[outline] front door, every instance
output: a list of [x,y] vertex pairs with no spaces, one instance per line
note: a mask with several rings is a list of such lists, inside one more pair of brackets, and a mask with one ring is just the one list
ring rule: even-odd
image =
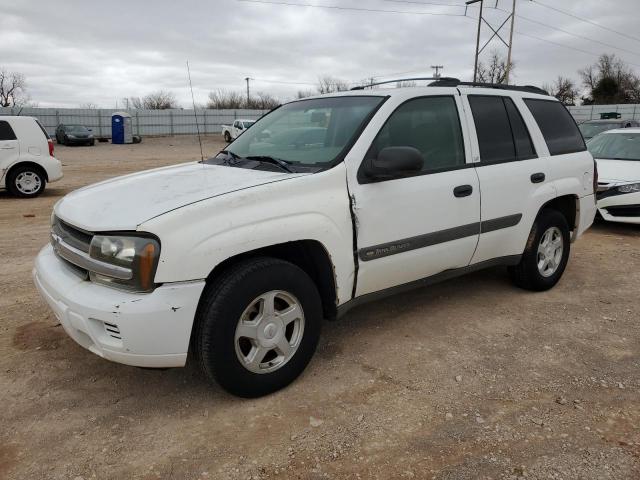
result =
[[379,129],[364,158],[376,158],[379,152],[386,147],[413,147],[420,151],[424,159],[423,170],[408,177],[368,182],[359,171],[356,179],[351,172],[349,178],[349,187],[356,226],[357,240],[358,269],[355,294],[358,296],[411,282],[450,269],[468,266],[478,241],[480,212],[480,192],[478,178],[468,155],[469,147],[465,124],[461,123],[460,98],[453,95],[435,95],[408,99],[399,105],[385,105],[386,109],[396,108],[383,126],[376,127],[373,120],[369,127]]

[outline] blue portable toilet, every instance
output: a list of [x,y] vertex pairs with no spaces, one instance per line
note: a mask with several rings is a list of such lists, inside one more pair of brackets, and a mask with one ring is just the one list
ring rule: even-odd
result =
[[133,143],[132,126],[132,122],[131,115],[126,112],[116,112],[112,114],[112,144],[126,144]]

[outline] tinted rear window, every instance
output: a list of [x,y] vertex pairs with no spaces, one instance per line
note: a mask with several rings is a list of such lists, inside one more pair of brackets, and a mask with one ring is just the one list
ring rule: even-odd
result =
[[583,138],[573,118],[565,107],[559,102],[555,101],[532,99],[524,99],[525,102],[535,119],[542,133],[551,155],[557,155],[578,152],[586,150],[586,146]]
[[516,159],[516,155],[514,143],[509,120],[502,98],[498,96],[468,96],[472,112],[476,129],[479,144],[481,163],[490,163],[512,161]]
[[504,97],[505,105],[511,126],[516,150],[517,158],[521,160],[537,157],[531,140],[529,132],[517,108],[511,99],[512,98]]
[[0,121],[0,141],[12,140],[16,140],[16,136],[11,126],[10,125],[7,121]]

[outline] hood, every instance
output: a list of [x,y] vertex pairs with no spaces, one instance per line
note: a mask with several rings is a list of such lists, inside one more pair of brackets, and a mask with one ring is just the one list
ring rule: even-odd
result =
[[139,225],[150,219],[184,206],[210,198],[259,185],[290,179],[301,175],[195,163],[190,163],[141,172],[109,180],[82,188],[67,195],[57,203],[54,209],[56,216],[76,227],[89,231],[103,231],[136,230]]
[[598,170],[599,181],[602,182],[612,183],[617,182],[631,182],[640,181],[640,161],[636,160],[622,160],[596,159]]

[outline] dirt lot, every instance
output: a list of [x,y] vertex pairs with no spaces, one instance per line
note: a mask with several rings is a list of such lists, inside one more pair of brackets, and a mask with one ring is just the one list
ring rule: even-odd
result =
[[[0,479],[109,479],[390,478],[474,479],[479,478],[640,479],[640,287],[640,227],[597,224],[574,247],[563,281],[550,292],[535,294],[512,288],[502,269],[491,270],[360,307],[338,322],[326,323],[317,355],[301,378],[285,390],[265,398],[247,401],[235,398],[208,384],[194,366],[164,371],[143,370],[107,362],[76,345],[65,334],[34,288],[30,274],[35,254],[47,242],[49,217],[53,202],[71,190],[99,180],[134,171],[199,158],[199,150],[194,137],[148,139],[136,146],[57,147],[56,152],[65,165],[65,178],[36,200],[17,200],[0,193],[0,405]],[[206,138],[205,151],[210,154],[223,146],[214,138]]]

